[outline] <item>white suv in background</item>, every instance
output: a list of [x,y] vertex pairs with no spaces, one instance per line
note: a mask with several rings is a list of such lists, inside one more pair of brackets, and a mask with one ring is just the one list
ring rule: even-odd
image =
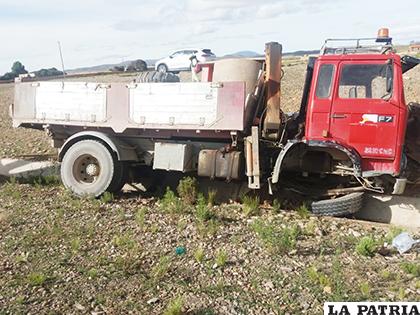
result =
[[199,62],[205,62],[216,58],[215,54],[209,49],[187,49],[181,50],[175,52],[168,57],[158,60],[155,64],[155,70],[163,73],[168,72],[177,72],[181,71],[190,70],[191,62],[190,58],[195,55]]

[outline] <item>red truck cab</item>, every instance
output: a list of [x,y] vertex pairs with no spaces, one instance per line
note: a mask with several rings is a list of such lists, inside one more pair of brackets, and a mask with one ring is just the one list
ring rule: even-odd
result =
[[383,54],[374,54],[370,53],[321,55],[315,62],[312,83],[310,89],[307,106],[305,141],[334,142],[355,152],[360,156],[362,177],[366,177],[387,174],[398,177],[402,169],[403,149],[408,113],[404,96],[401,57],[393,52]]

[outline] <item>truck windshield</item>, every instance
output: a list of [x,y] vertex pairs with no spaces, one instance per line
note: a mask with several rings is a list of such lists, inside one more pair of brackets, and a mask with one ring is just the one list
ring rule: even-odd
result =
[[347,64],[342,67],[339,88],[339,98],[357,98],[380,99],[384,99],[389,98],[392,94],[392,85],[393,71],[392,64]]

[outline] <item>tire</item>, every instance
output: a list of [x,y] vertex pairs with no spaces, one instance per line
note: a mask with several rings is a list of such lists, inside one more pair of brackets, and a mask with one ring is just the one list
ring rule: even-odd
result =
[[142,72],[147,70],[147,63],[143,60],[139,59],[140,60],[136,60],[134,63],[135,70],[138,71]]
[[164,64],[159,64],[156,69],[159,72],[163,73],[167,73],[168,71],[168,67]]
[[357,192],[355,193],[351,193],[344,196],[333,199],[312,202],[311,207],[314,214],[321,216],[344,216],[355,213],[359,211],[363,205],[364,197],[364,192]]
[[107,190],[108,191],[113,193],[117,193],[121,191],[122,187],[127,183],[128,175],[128,165],[122,162],[118,161],[115,162],[114,173],[113,178]]
[[118,163],[106,146],[100,142],[95,140],[82,140],[72,145],[64,155],[61,166],[61,178],[64,186],[78,196],[89,196],[98,197],[111,188],[117,189],[120,183],[119,176],[114,177],[115,171],[118,167]]
[[180,80],[178,76],[174,74],[170,73],[164,73],[156,71],[148,71],[146,72],[140,73],[136,79],[137,84],[138,83],[157,83],[180,82]]

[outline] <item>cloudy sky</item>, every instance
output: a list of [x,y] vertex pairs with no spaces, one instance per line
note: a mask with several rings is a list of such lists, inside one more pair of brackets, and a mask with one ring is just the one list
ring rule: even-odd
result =
[[388,26],[396,43],[406,43],[414,39],[420,40],[420,0],[405,0],[402,6],[391,0],[180,0],[74,0],[70,1],[52,0],[0,0],[0,35],[2,39],[0,49],[0,73],[8,71],[13,61],[20,60],[30,71],[45,67],[60,67],[57,45],[57,39],[62,43],[66,68],[71,68],[116,62],[138,58],[151,59],[162,57],[174,50],[191,47],[211,48],[218,55],[244,50],[263,51],[264,42],[277,41],[283,44],[283,51],[292,51],[302,49],[318,49],[326,37],[374,36],[380,26]]

